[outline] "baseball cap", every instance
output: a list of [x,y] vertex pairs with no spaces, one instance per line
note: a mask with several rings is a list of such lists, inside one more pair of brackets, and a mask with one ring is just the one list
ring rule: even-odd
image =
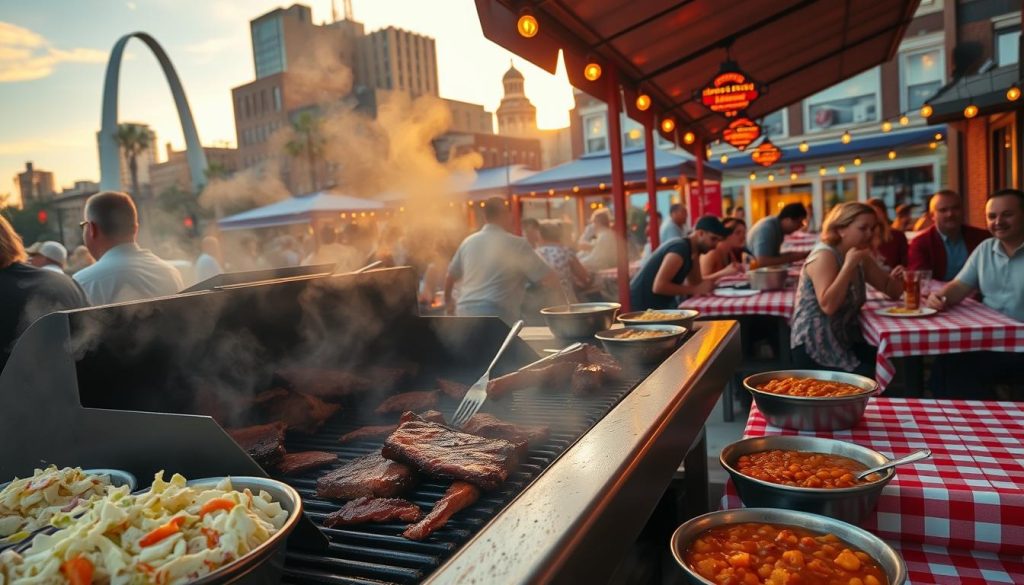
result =
[[729,236],[733,231],[727,228],[726,228],[720,220],[714,216],[709,215],[699,218],[694,227],[696,230],[703,230],[724,238]]
[[63,267],[66,263],[68,254],[66,248],[58,242],[54,241],[46,241],[41,243],[36,252],[31,252],[45,257],[57,263]]

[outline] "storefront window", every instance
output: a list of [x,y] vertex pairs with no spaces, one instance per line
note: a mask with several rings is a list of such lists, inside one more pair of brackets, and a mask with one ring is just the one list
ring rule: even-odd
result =
[[995,45],[997,61],[999,66],[1007,65],[1019,62],[1019,46],[1021,31],[1020,27],[996,30],[996,41]]
[[1017,145],[1014,131],[1015,121],[1015,116],[1011,114],[1000,120],[993,120],[994,126],[991,133],[992,170],[993,190],[1014,187],[1017,183],[1015,178],[1018,171],[1016,167],[1017,153]]
[[743,207],[744,201],[744,191],[742,187],[738,186],[723,186],[721,190],[722,192],[722,208],[724,216],[732,216],[737,206]]
[[607,151],[607,133],[606,126],[607,120],[604,112],[584,117],[585,147],[587,153]]
[[913,206],[913,213],[915,217],[923,213],[927,208],[928,199],[937,189],[932,166],[928,165],[867,173],[868,197],[882,199],[886,204],[890,218],[895,218],[895,208],[903,204],[909,204]]
[[643,126],[638,123],[627,118],[624,123],[623,128],[623,149],[627,150],[631,149],[642,148],[644,143],[643,132]]
[[823,218],[828,216],[827,215],[832,208],[841,203],[853,201],[857,201],[857,179],[853,177],[848,178],[834,179],[827,179],[822,181],[823,207]]
[[943,53],[940,46],[929,50],[906,54],[903,56],[902,67],[902,75],[904,91],[903,100],[903,110],[917,110],[930,98],[936,93],[943,83]]
[[833,86],[805,100],[805,123],[809,132],[817,132],[837,127],[876,121],[878,117],[879,69],[876,67]]
[[779,110],[765,116],[761,121],[762,133],[767,136],[774,138],[784,137],[788,135],[785,110]]

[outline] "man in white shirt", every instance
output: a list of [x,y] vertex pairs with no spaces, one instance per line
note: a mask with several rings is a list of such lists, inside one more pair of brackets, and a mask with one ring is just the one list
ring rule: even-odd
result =
[[54,241],[47,241],[43,242],[38,242],[26,249],[29,264],[43,269],[64,274],[64,267],[66,266],[68,253],[66,248],[58,242]]
[[139,227],[136,208],[130,196],[124,193],[107,191],[92,195],[86,203],[82,223],[84,243],[93,257],[97,259],[96,263],[74,274],[74,278],[84,290],[91,304],[97,305],[136,300],[175,294],[183,288],[181,276],[175,268],[148,250],[141,249],[136,242]]
[[670,206],[669,217],[667,221],[662,222],[659,233],[659,242],[662,244],[672,239],[687,237],[689,231],[686,224],[687,218],[687,209],[682,203],[675,203]]
[[220,274],[223,272],[222,266],[220,261],[221,257],[221,252],[219,242],[216,237],[211,236],[203,237],[202,244],[202,252],[198,257],[195,264],[195,272],[197,282],[202,282]]
[[[484,207],[485,225],[477,232],[467,237],[460,245],[450,263],[445,283],[446,313],[464,316],[499,316],[509,325],[520,318],[527,283],[538,283],[547,287],[558,286],[557,276],[525,239],[511,234],[511,218],[504,199],[496,197],[487,200]],[[461,287],[457,301],[451,297],[457,281]]]
[[593,212],[591,222],[594,227],[595,239],[590,243],[581,244],[582,250],[579,254],[579,261],[591,272],[616,267],[617,255],[616,235],[611,227],[610,212],[603,208]]
[[362,267],[364,258],[355,247],[337,241],[337,235],[334,226],[323,226],[320,231],[317,250],[303,261],[303,265],[310,266],[326,264],[335,264],[334,273],[340,273],[350,272]]

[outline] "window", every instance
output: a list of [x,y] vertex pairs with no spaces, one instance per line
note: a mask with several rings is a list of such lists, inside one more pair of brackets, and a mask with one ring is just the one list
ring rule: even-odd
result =
[[628,118],[623,117],[623,142],[622,146],[624,150],[642,148],[644,144],[643,127],[642,125]]
[[583,118],[585,146],[585,153],[599,152],[607,150],[607,115],[603,112],[589,115]]
[[880,80],[879,69],[876,67],[833,86],[805,100],[805,124],[809,133],[822,131],[843,126],[873,122],[878,119],[878,109]]
[[940,89],[943,83],[944,60],[942,46],[901,54],[901,85],[902,89],[901,106],[902,111],[914,111],[918,109]]
[[879,198],[884,201],[888,209],[888,217],[895,218],[895,208],[903,204],[908,204],[912,206],[912,212],[915,217],[924,212],[927,208],[928,198],[934,193],[937,188],[934,176],[934,167],[930,165],[870,172],[866,173],[867,194],[868,198]]
[[274,86],[273,90],[273,94],[274,110],[279,112],[282,108],[282,103],[281,90],[279,86]]
[[775,138],[784,137],[788,136],[787,114],[785,108],[764,116],[760,122],[763,134]]
[[1021,32],[1021,28],[1018,26],[1010,28],[1000,29],[996,31],[995,46],[996,59],[999,66],[1007,65],[1019,62],[1019,45]]
[[251,28],[256,77],[260,78],[284,71],[284,48],[281,30],[281,24],[280,17],[253,22]]
[[857,178],[843,178],[841,179],[827,179],[822,182],[822,186],[824,210],[823,217],[826,217],[830,210],[838,204],[857,200]]
[[1015,124],[1015,115],[1012,113],[992,119],[993,127],[991,131],[991,150],[992,180],[993,190],[1014,187],[1017,183],[1018,168],[1016,155],[1018,147],[1014,130]]

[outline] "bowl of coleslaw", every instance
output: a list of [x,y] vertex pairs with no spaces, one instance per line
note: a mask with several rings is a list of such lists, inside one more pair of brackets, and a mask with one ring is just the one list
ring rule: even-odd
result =
[[165,481],[161,471],[147,491],[132,493],[125,487],[118,488],[66,526],[35,537],[28,549],[0,551],[0,584],[29,579],[42,583],[130,583],[153,582],[165,585],[231,583],[236,581],[278,583],[283,569],[286,538],[295,527],[302,513],[301,499],[292,487],[272,479],[252,477],[221,477],[189,481],[177,474]]

